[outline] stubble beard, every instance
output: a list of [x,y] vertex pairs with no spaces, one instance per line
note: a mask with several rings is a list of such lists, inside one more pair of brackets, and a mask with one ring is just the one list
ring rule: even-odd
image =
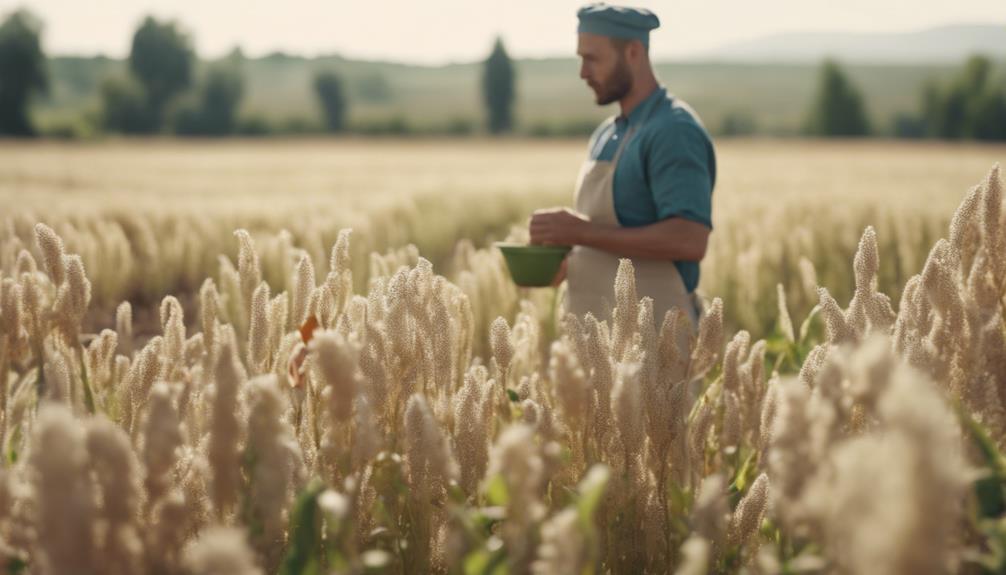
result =
[[596,101],[598,105],[603,106],[621,100],[630,92],[632,85],[632,74],[624,58],[619,58],[610,78],[602,85],[595,89]]

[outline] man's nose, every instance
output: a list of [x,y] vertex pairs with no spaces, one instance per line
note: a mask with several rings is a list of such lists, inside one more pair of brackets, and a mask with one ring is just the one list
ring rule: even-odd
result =
[[581,64],[579,72],[579,77],[582,79],[587,79],[589,75],[588,75],[586,66],[585,64]]

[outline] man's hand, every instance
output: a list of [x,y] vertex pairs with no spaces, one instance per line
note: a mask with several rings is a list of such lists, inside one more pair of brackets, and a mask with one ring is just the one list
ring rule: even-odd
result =
[[539,210],[533,213],[529,223],[530,243],[538,245],[582,245],[592,226],[591,222],[582,216],[566,208]]

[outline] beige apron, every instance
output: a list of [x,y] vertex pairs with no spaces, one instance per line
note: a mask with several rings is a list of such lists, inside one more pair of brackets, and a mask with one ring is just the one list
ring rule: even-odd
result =
[[[580,316],[590,312],[599,320],[611,320],[614,303],[614,286],[620,259],[618,255],[585,246],[574,246],[567,262],[568,295],[566,303],[567,311]],[[658,330],[662,323],[666,312],[675,306],[685,312],[695,328],[702,308],[698,295],[689,294],[677,269],[672,261],[641,258],[632,258],[635,274],[637,294],[640,298],[648,296],[653,300],[654,321]],[[622,139],[612,160],[606,161],[587,159],[581,168],[574,197],[574,208],[593,222],[620,227],[614,208],[613,183],[614,172],[625,146],[637,129],[632,125]]]

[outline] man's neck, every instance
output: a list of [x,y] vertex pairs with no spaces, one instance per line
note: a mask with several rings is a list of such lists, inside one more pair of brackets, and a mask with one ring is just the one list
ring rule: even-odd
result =
[[651,74],[647,74],[646,77],[639,79],[633,86],[629,93],[619,101],[622,116],[627,118],[632,111],[658,88],[658,84],[655,77]]

